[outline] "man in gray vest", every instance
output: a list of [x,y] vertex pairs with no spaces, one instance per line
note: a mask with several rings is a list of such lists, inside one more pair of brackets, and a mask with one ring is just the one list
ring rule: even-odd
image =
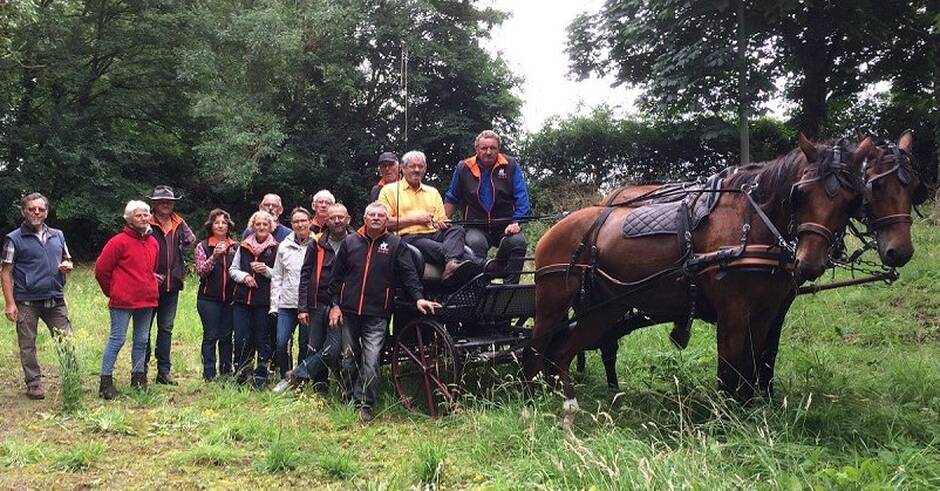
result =
[[62,231],[46,226],[45,222],[49,211],[49,200],[41,194],[32,192],[21,200],[21,210],[24,220],[19,228],[7,234],[2,253],[2,265],[0,275],[6,308],[5,313],[9,320],[15,322],[22,366],[27,388],[26,395],[31,399],[43,399],[45,396],[41,381],[41,373],[36,354],[36,341],[39,319],[43,320],[53,335],[71,333],[71,328],[64,296],[65,275],[73,269],[71,259]]

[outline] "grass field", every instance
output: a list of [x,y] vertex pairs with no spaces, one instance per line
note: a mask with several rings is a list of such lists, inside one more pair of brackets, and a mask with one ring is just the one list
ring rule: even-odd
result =
[[45,332],[39,342],[48,396],[44,402],[25,399],[13,325],[7,322],[0,340],[0,488],[197,488],[293,487],[389,489],[436,486],[442,488],[652,489],[805,488],[829,489],[940,488],[940,228],[921,220],[915,226],[916,255],[896,284],[846,288],[799,298],[787,318],[778,365],[777,400],[742,409],[715,393],[715,330],[696,323],[689,348],[679,353],[668,344],[666,327],[649,328],[622,339],[618,368],[622,388],[617,394],[606,389],[598,356],[590,353],[587,373],[578,377],[582,411],[571,432],[559,426],[560,397],[546,391],[524,416],[522,398],[509,369],[486,376],[485,388],[466,395],[456,413],[438,420],[407,412],[397,404],[386,377],[376,423],[365,427],[334,393],[323,397],[314,392],[280,395],[202,381],[199,359],[200,328],[192,286],[182,294],[173,347],[174,371],[182,385],[139,393],[128,390],[130,343],[121,352],[115,377],[123,396],[107,403],[95,397],[102,350],[107,333],[107,305],[86,266],[75,270],[67,288],[76,352],[83,385],[82,408],[69,415],[61,414],[60,378],[53,342]]

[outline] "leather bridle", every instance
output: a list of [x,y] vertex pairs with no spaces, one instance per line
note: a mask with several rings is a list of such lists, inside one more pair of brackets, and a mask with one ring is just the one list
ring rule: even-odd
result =
[[912,196],[912,207],[922,203],[926,200],[927,189],[922,180],[915,170],[911,162],[912,156],[906,151],[892,144],[886,144],[886,150],[874,164],[866,163],[864,172],[882,162],[887,154],[893,155],[895,159],[895,165],[888,170],[870,177],[865,177],[864,208],[864,218],[869,229],[876,232],[879,230],[898,223],[913,224],[911,213],[900,213],[892,214],[881,217],[876,217],[871,206],[874,183],[891,175],[895,175],[902,186],[906,188],[912,178],[917,178],[919,183],[918,188]]
[[[843,147],[843,141],[841,141],[823,154],[822,161],[813,175],[803,179],[792,185],[789,198],[792,210],[791,225],[791,231],[796,223],[797,199],[804,187],[821,182],[824,186],[830,200],[834,198],[843,188],[858,194],[862,195],[862,187],[861,176],[852,171],[852,165],[853,153]],[[816,222],[803,222],[796,225],[794,238],[798,238],[803,232],[817,235],[823,238],[829,247],[835,242],[837,234],[824,225]]]

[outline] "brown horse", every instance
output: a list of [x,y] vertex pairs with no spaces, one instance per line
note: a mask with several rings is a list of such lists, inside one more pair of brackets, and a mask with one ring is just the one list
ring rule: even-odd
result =
[[[623,239],[620,224],[635,209],[594,207],[577,211],[554,226],[539,240],[535,256],[537,270],[535,326],[525,360],[526,376],[533,377],[540,372],[558,376],[563,385],[567,410],[577,407],[568,369],[574,355],[601,339],[607,330],[633,309],[660,322],[685,319],[693,314],[718,324],[718,378],[721,387],[741,400],[750,400],[757,380],[758,366],[771,323],[793,289],[794,273],[801,278],[817,278],[825,267],[834,232],[844,227],[861,195],[860,166],[874,146],[868,139],[853,149],[818,147],[801,136],[800,148],[769,163],[744,166],[722,180],[717,207],[688,240],[694,255],[682,255],[682,241],[668,235]],[[787,259],[780,230],[792,230],[790,239],[799,239],[793,258]],[[737,253],[756,249],[765,252],[761,258]],[[573,328],[569,320],[569,309],[574,308],[577,321]],[[692,258],[705,268],[690,268]],[[606,292],[604,298],[589,298],[597,292]],[[726,261],[719,260],[718,250],[724,251]]]
[[[864,166],[865,191],[861,221],[867,225],[870,233],[874,236],[880,258],[883,264],[890,267],[901,267],[910,260],[914,252],[911,231],[912,219],[911,212],[914,207],[926,201],[928,194],[926,185],[914,169],[911,150],[913,142],[912,132],[904,132],[895,145],[885,144],[879,146],[871,153]],[[796,295],[795,289],[788,297],[773,323],[761,358],[758,387],[765,396],[772,398],[775,361],[779,350],[779,341],[786,314]]]
[[[889,267],[902,267],[914,253],[910,230],[912,207],[926,200],[928,190],[914,168],[911,159],[912,133],[906,132],[901,135],[896,145],[881,144],[871,154],[864,164],[865,184],[864,206],[860,219],[874,236],[882,262]],[[635,329],[649,324],[627,320],[616,324],[599,343],[590,349],[600,349],[608,385],[611,389],[619,387],[615,367],[619,339]],[[762,355],[761,374],[758,380],[758,386],[766,397],[772,396],[772,382],[782,323],[795,295],[786,302],[773,327],[765,351]],[[658,190],[662,185],[628,186],[616,189],[601,202],[607,204],[626,203]],[[683,349],[688,341],[689,332],[687,323],[676,323],[670,336],[676,346]],[[578,354],[578,370],[583,372],[585,360],[583,352]]]

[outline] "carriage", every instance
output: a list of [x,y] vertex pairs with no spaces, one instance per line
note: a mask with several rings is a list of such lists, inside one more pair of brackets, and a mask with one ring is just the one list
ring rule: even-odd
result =
[[[532,332],[524,325],[535,313],[535,284],[500,284],[491,273],[483,272],[458,287],[445,287],[440,280],[440,268],[421,264],[426,297],[443,305],[432,315],[422,315],[416,311],[413,303],[396,298],[392,331],[383,350],[383,363],[390,365],[392,382],[401,403],[407,408],[436,416],[446,412],[453,406],[460,391],[465,370],[485,365],[489,366],[518,360]],[[532,272],[522,272],[530,277]]]
[[[865,197],[861,218],[869,230],[863,234],[853,230],[864,246],[855,253],[847,255],[842,240],[846,232],[810,221],[797,224],[793,207],[781,216],[790,220],[787,232],[781,233],[774,224],[752,197],[750,184],[737,189],[712,190],[706,186],[692,193],[680,190],[680,196],[740,193],[745,207],[731,216],[732,222],[744,217],[739,247],[722,247],[714,252],[692,253],[692,227],[676,231],[680,260],[636,283],[621,283],[631,296],[670,274],[687,284],[679,289],[680,305],[691,304],[688,315],[649,315],[639,308],[614,309],[593,320],[593,338],[578,339],[591,325],[576,312],[589,284],[598,268],[599,230],[617,205],[610,202],[594,211],[581,210],[582,219],[573,214],[562,221],[582,220],[581,242],[551,248],[556,257],[539,265],[539,250],[535,251],[538,270],[523,274],[555,274],[550,280],[517,285],[494,283],[491,274],[483,273],[455,289],[445,288],[439,281],[440,271],[418,259],[425,280],[427,297],[443,305],[431,316],[418,315],[411,303],[396,301],[394,325],[383,354],[385,362],[391,365],[392,382],[403,406],[436,416],[447,411],[455,402],[466,370],[473,366],[521,359],[524,350],[543,355],[558,335],[569,336],[553,366],[560,372],[567,400],[576,406],[567,368],[574,355],[598,342],[612,342],[635,329],[664,322],[688,325],[694,317],[718,323],[721,338],[720,316],[707,308],[696,310],[697,291],[692,276],[707,273],[720,284],[731,271],[742,272],[751,280],[775,282],[779,304],[776,316],[765,319],[766,346],[744,361],[749,367],[729,367],[719,351],[719,378],[721,387],[747,400],[756,386],[766,395],[772,396],[773,367],[783,319],[795,295],[874,281],[890,282],[898,278],[893,266],[903,265],[914,251],[910,244],[911,206],[926,200],[926,190],[897,147],[910,147],[910,137],[906,133],[896,147],[888,145],[859,176],[848,169],[853,165],[858,173],[862,158],[849,151],[849,160],[839,160],[842,142],[830,148],[826,161],[808,157],[803,165],[819,166],[813,179],[781,183],[768,201],[773,206],[792,205],[802,193],[801,186],[813,186],[822,203],[801,205],[818,212],[843,189],[847,192],[839,210],[845,228],[856,197]],[[794,263],[800,260],[795,237],[803,232],[815,237],[816,247],[807,247],[807,254],[815,254],[813,273],[800,272],[803,279],[820,277],[824,266],[857,268],[862,252],[877,249],[882,262],[867,277],[795,288]],[[753,222],[766,226],[764,245],[748,244]],[[740,312],[747,316],[767,295],[753,295]],[[625,297],[621,295],[586,307],[589,316],[598,312],[597,307]],[[675,223],[696,216],[683,203]],[[901,193],[908,199],[900,205],[878,197]],[[874,189],[889,175],[897,189]],[[544,368],[534,365],[526,367],[526,379]],[[654,194],[671,193],[660,186],[648,186]],[[748,283],[743,284],[737,300],[748,296]],[[524,326],[529,319],[535,319],[535,328],[531,331]],[[803,153],[816,153],[808,141]],[[640,195],[640,202],[648,201],[648,191]],[[606,244],[623,244],[608,236]],[[552,311],[555,318],[546,320],[546,311]],[[576,313],[574,321],[569,314],[572,306]],[[636,199],[619,204],[632,206]],[[610,328],[622,323],[624,330]],[[537,316],[537,298],[542,304]],[[602,337],[613,331],[613,339]]]

